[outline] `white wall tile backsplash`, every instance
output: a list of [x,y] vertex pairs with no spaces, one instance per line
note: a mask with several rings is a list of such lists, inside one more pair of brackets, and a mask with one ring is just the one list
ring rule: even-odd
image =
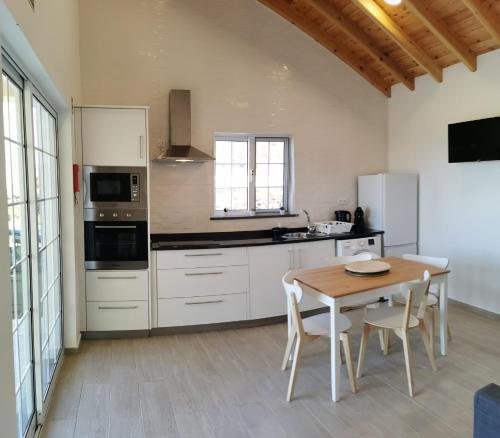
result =
[[[168,137],[168,91],[173,88],[192,89],[192,140],[194,145],[212,154],[214,132],[288,133],[294,137],[296,189],[295,206],[309,210],[314,220],[331,219],[339,198],[349,199],[348,210],[356,207],[356,175],[384,171],[387,166],[387,99],[334,56],[289,23],[256,1],[242,0],[216,0],[207,5],[207,0],[84,0],[80,5],[82,84],[83,104],[150,105],[150,154],[153,158]],[[217,231],[274,227],[279,222],[284,226],[302,225],[305,218],[289,218],[227,221],[209,221],[213,211],[213,163],[178,166],[151,163],[151,215],[153,232]]]

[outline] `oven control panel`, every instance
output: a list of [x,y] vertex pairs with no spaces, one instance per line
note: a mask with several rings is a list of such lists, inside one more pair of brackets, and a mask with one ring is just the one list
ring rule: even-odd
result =
[[84,209],[84,221],[95,221],[99,222],[110,221],[140,221],[147,220],[147,210],[139,209],[124,210],[116,209]]
[[131,182],[130,180],[131,194],[131,202],[139,202],[140,200],[140,176],[137,174],[131,174],[130,176]]

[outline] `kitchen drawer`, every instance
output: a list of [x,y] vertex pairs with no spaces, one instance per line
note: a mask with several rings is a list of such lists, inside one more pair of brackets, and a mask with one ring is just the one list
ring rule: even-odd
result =
[[214,295],[248,292],[248,266],[229,266],[227,267],[204,268],[161,270],[157,270],[157,290],[158,298],[169,298]]
[[223,249],[180,250],[162,251],[157,251],[157,269],[190,268],[241,265],[248,265],[247,248],[225,248]]
[[218,295],[194,298],[182,298],[158,299],[158,327],[167,327],[191,325],[206,324],[243,320],[247,319],[247,294],[232,294],[228,295]]
[[148,301],[133,301],[113,302],[110,301],[106,302],[87,302],[87,331],[103,331],[126,330],[145,330],[149,329],[149,316]]
[[86,299],[88,302],[93,301],[119,301],[148,300],[148,296],[149,274],[147,270],[135,271],[118,271],[86,271]]

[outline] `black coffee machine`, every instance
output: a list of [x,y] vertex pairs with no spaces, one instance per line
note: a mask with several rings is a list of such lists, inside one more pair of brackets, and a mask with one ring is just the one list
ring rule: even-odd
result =
[[357,207],[354,214],[354,225],[352,229],[352,231],[357,232],[362,232],[365,230],[364,213],[362,208],[361,207]]
[[336,221],[347,222],[351,222],[351,219],[352,217],[350,212],[345,210],[339,210],[334,212],[335,214],[335,219]]

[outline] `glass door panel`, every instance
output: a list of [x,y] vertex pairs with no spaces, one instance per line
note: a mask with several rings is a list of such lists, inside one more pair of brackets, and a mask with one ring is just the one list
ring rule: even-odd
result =
[[32,106],[35,165],[34,171],[35,177],[38,277],[38,288],[40,324],[41,358],[41,374],[43,397],[45,398],[62,350],[61,328],[62,322],[61,293],[59,199],[58,176],[58,164],[56,134],[56,119],[37,98],[33,97]]
[[26,182],[26,150],[23,129],[23,92],[21,86],[6,74],[2,73],[4,136],[5,159],[7,184],[7,201],[9,232],[9,245],[11,264],[10,270],[12,299],[12,331],[13,341],[18,433],[18,437],[24,437],[34,417],[35,405],[32,317],[30,274],[30,259],[28,221],[28,200]]

